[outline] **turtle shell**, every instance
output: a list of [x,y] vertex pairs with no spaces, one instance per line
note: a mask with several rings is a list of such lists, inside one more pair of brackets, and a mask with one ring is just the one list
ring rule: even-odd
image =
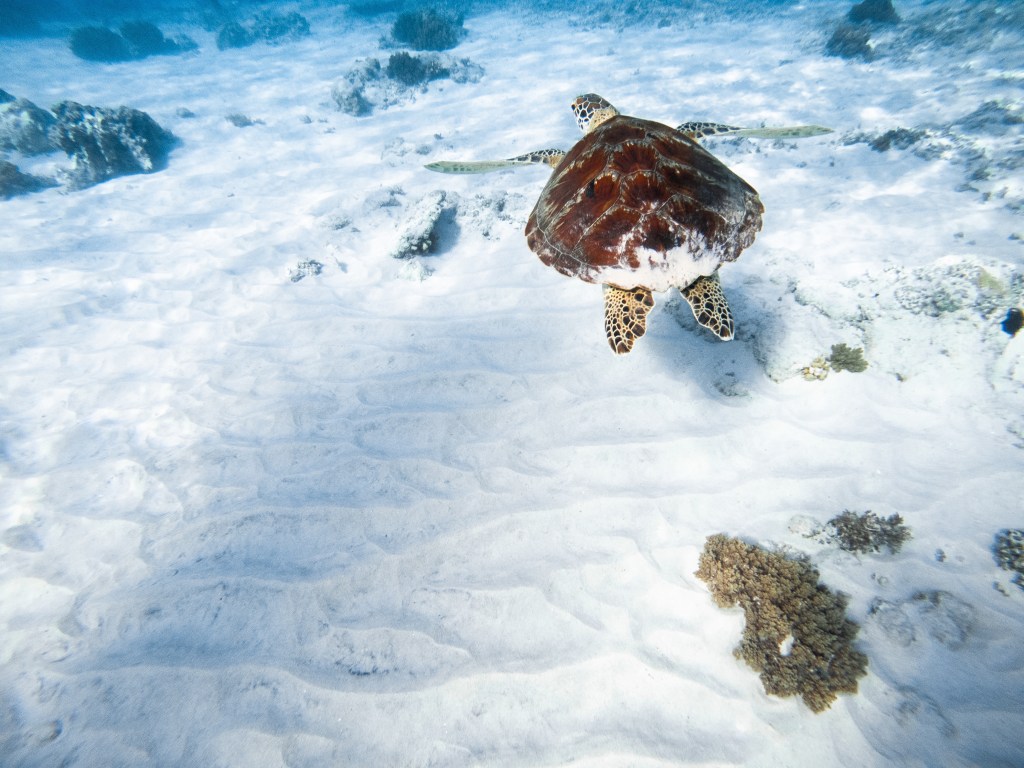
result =
[[721,263],[735,260],[760,230],[763,207],[754,189],[695,141],[664,124],[625,116],[615,116],[596,127],[569,151],[543,189],[525,228],[529,246],[543,262],[564,274],[590,282],[607,283],[623,288],[644,287],[656,291],[686,287],[702,275],[712,275]]

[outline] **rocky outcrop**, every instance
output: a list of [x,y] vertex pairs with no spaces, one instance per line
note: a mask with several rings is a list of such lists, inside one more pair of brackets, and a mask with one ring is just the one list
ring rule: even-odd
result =
[[56,124],[49,133],[55,145],[67,153],[73,162],[69,175],[69,187],[82,188],[124,175],[154,172],[164,167],[169,153],[175,142],[175,137],[144,112],[123,106],[116,109],[85,106],[68,100],[55,106]]

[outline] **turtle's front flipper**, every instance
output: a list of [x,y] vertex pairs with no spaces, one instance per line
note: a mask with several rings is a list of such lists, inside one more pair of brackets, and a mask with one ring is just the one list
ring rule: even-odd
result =
[[508,159],[489,161],[440,161],[424,165],[427,169],[438,172],[453,174],[464,174],[485,173],[523,165],[540,164],[546,164],[555,168],[566,154],[563,150],[550,148],[536,151]]
[[746,128],[706,122],[686,122],[675,129],[695,140],[699,140],[713,136],[722,136],[727,135],[739,137],[785,139],[796,139],[817,136],[831,133],[832,129],[814,125],[782,127],[770,128],[766,127],[756,128]]
[[651,291],[645,288],[624,289],[608,285],[604,289],[605,315],[605,331],[612,350],[617,354],[624,354],[630,352],[636,340],[646,333],[646,317],[655,304]]
[[733,319],[716,272],[710,276],[699,277],[695,282],[680,290],[688,302],[698,323],[712,331],[724,342],[733,338],[735,328]]

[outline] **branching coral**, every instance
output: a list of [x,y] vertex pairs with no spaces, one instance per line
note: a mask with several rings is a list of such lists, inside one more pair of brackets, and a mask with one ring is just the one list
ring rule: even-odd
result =
[[766,693],[782,696],[801,695],[805,703],[816,713],[827,709],[840,692],[857,692],[857,679],[866,673],[867,657],[852,647],[859,627],[845,616],[846,599],[818,582],[818,571],[808,563],[792,560],[719,533],[707,539],[696,575],[708,584],[715,602],[722,607],[742,606],[746,621],[743,638],[735,653],[759,673]]
[[859,514],[844,509],[844,512],[828,521],[826,528],[827,536],[836,542],[840,548],[846,551],[863,553],[878,552],[884,547],[894,554],[899,551],[904,543],[911,538],[911,533],[899,514],[894,514],[886,518],[880,518],[870,511]]
[[838,371],[863,372],[869,366],[864,358],[862,348],[852,348],[844,343],[832,345],[830,355],[828,360],[833,370]]

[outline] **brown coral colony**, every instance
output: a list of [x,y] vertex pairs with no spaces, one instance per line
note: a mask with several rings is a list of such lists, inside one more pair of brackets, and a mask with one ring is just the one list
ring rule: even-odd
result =
[[[696,575],[708,584],[715,602],[722,608],[740,604],[746,621],[742,640],[735,653],[758,672],[767,693],[782,696],[801,695],[805,703],[816,713],[828,709],[839,693],[857,692],[857,680],[866,673],[867,657],[851,646],[859,627],[845,616],[846,599],[818,582],[818,572],[808,563],[792,560],[719,533],[707,538]],[[791,648],[783,650],[787,639],[791,640]]]

